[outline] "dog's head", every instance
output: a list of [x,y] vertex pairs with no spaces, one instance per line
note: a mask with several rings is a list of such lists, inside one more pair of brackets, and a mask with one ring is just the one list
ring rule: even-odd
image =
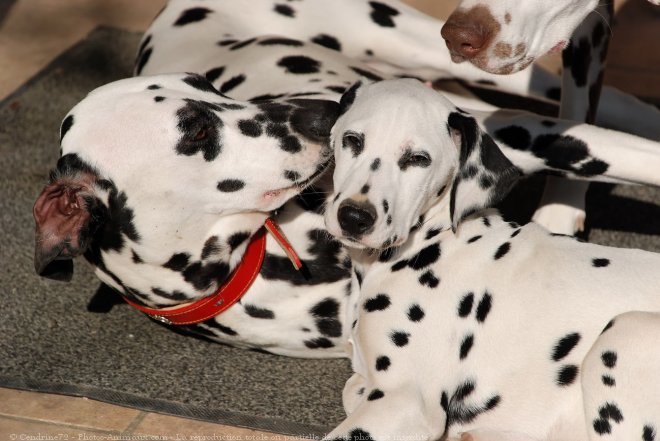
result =
[[444,207],[446,211],[445,225],[455,230],[462,219],[483,208],[494,205],[502,199],[519,176],[519,172],[502,153],[492,139],[482,131],[474,119],[453,105],[437,92],[414,79],[384,81],[368,85],[356,84],[341,98],[342,114],[332,130],[332,141],[335,153],[334,194],[330,197],[325,215],[327,229],[349,246],[379,249],[400,245],[406,241],[410,231],[421,215],[432,207]]
[[252,102],[238,102],[218,93],[204,77],[192,74],[173,74],[122,80],[102,87],[92,92],[67,115],[61,126],[61,156],[48,184],[35,202],[36,238],[35,267],[40,275],[63,279],[71,278],[71,259],[82,254],[97,267],[99,276],[110,285],[146,303],[166,303],[170,300],[184,300],[213,290],[240,260],[249,238],[261,225],[270,211],[276,209],[297,194],[323,171],[332,155],[329,145],[330,128],[338,116],[338,103],[316,100],[288,100]]
[[481,0],[462,0],[459,6],[449,17],[442,30],[442,35],[446,42],[454,62],[469,61],[482,70],[497,74],[510,74],[523,69],[541,56],[549,52],[562,50],[568,43],[572,33],[585,18],[598,4],[597,0],[526,0],[522,1],[500,0],[487,1]]

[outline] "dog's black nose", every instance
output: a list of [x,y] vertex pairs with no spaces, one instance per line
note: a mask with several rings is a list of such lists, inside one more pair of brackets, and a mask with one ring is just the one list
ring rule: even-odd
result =
[[347,233],[352,237],[357,238],[363,235],[372,229],[377,218],[377,211],[373,204],[369,202],[358,202],[351,200],[345,200],[340,205],[338,211],[338,220],[343,232]]

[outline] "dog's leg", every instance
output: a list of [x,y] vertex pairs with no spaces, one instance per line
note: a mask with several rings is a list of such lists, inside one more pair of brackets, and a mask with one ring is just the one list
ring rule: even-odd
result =
[[470,111],[485,130],[498,144],[509,160],[526,174],[532,174],[545,171],[552,171],[562,176],[583,180],[660,186],[660,176],[657,172],[660,168],[660,143],[631,135],[582,123],[543,117],[528,112],[500,110],[496,111]]
[[653,440],[660,438],[660,386],[657,380],[660,369],[660,353],[657,349],[657,343],[660,338],[660,313],[630,312],[618,316],[607,326],[595,343],[583,362],[582,375],[582,384],[587,428],[591,440]]
[[[613,12],[613,2],[608,0],[599,5],[593,13],[589,15],[573,34],[569,44],[562,54],[563,61],[562,90],[559,116],[564,119],[594,123],[603,80],[604,67],[609,41],[610,23]],[[533,216],[533,220],[555,233],[567,234],[571,235],[584,230],[585,214],[585,198],[588,187],[588,182],[568,182],[558,177],[548,177],[543,195],[538,208]]]
[[429,406],[424,403],[422,393],[409,387],[402,388],[395,390],[366,389],[363,393],[361,402],[336,429],[326,436],[325,440],[374,440],[387,441],[412,439],[421,441],[440,439],[444,430],[446,416],[438,405],[437,410],[430,414]]

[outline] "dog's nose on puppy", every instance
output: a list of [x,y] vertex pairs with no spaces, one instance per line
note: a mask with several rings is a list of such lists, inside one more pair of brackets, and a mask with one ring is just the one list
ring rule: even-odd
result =
[[441,30],[441,34],[445,41],[454,62],[462,61],[462,59],[472,59],[488,48],[493,38],[498,32],[500,27],[499,23],[495,20],[488,9],[483,6],[478,6],[467,11],[461,10],[455,11],[449,18]]
[[377,218],[377,212],[375,206],[368,201],[360,202],[348,199],[341,203],[338,209],[338,218],[339,224],[343,232],[354,238],[358,238],[371,231],[373,228]]

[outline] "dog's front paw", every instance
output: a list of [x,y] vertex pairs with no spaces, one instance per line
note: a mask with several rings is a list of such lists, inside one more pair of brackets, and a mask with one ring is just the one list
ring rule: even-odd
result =
[[541,225],[553,233],[571,235],[584,231],[586,214],[583,209],[561,204],[552,203],[539,207],[536,211],[532,219],[535,222]]

